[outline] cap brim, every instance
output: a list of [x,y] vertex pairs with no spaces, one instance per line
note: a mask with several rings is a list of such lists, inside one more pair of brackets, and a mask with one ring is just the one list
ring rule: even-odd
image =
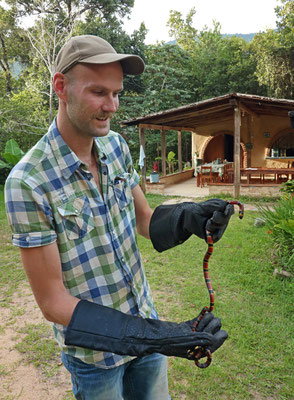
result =
[[94,56],[79,60],[78,62],[81,63],[102,64],[106,64],[118,61],[120,61],[123,69],[123,73],[130,75],[139,75],[143,73],[145,66],[144,61],[140,57],[136,55],[132,55],[120,54],[115,53],[113,54],[109,53],[107,54],[102,54]]

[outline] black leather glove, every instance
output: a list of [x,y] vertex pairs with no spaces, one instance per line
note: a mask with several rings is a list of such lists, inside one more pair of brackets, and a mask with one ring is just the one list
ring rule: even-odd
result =
[[[197,346],[204,347],[217,348],[220,343],[214,340],[215,335],[214,329],[209,329],[209,325],[205,325],[203,330],[192,331],[193,321],[183,322],[179,324],[175,323],[151,319],[144,319],[140,317],[127,315],[117,310],[83,300],[81,300],[76,307],[66,331],[65,340],[65,345],[72,345],[102,351],[111,352],[122,355],[138,356],[139,357],[154,353],[159,353],[169,356],[174,356],[187,358],[187,351],[192,350]],[[206,333],[205,328],[209,330]]]
[[234,207],[225,201],[218,199],[211,199],[200,203],[187,202],[171,205],[161,205],[154,210],[150,223],[149,230],[151,240],[154,247],[157,251],[161,252],[184,242],[193,234],[201,238],[206,240],[206,229],[212,233],[212,238],[214,243],[220,239],[224,232],[229,222],[231,216],[234,212]]
[[[224,342],[228,338],[228,334],[225,330],[221,330],[221,319],[214,317],[214,313],[206,313],[196,328],[196,332],[204,332],[209,333],[213,335],[211,344],[207,346],[207,350],[211,350],[211,353],[215,352]],[[192,329],[195,319],[186,322]]]

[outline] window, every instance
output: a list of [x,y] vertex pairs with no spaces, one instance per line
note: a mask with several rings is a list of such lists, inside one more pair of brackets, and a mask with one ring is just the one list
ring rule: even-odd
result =
[[270,154],[271,157],[294,157],[294,132],[290,132],[285,134],[276,141],[272,146]]

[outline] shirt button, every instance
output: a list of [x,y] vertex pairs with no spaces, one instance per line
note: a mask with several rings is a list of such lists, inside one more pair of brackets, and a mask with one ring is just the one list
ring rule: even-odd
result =
[[125,261],[125,260],[122,256],[121,261],[123,264]]
[[28,235],[26,238],[26,242],[29,242],[30,241],[30,237]]

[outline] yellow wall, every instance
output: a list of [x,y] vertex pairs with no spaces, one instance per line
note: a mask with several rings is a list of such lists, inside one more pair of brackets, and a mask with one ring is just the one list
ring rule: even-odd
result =
[[[244,113],[241,118],[241,140],[244,144],[249,143],[253,144],[252,150],[247,149],[248,166],[255,167],[272,167],[279,168],[288,166],[288,162],[290,163],[294,162],[294,157],[282,158],[272,159],[274,158],[266,158],[267,150],[271,145],[276,135],[283,131],[288,132],[293,131],[294,135],[294,129],[290,129],[290,121],[288,117],[267,116],[252,116]],[[217,135],[221,133],[234,133],[234,127],[233,116],[230,120],[221,122],[217,121],[209,125],[197,128],[197,133],[192,133],[192,160],[196,151],[198,152],[201,159],[206,144],[209,137]]]

